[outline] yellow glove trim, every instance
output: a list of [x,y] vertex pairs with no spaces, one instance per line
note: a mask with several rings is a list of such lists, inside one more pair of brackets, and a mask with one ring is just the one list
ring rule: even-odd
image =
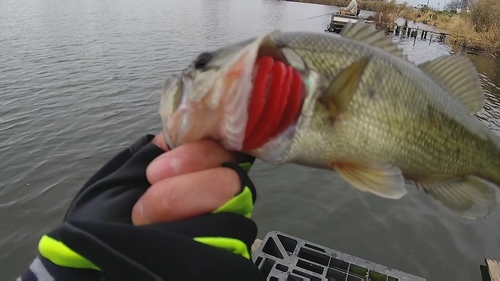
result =
[[237,239],[232,238],[220,237],[195,237],[194,240],[201,243],[218,248],[224,249],[232,252],[236,254],[241,255],[246,259],[250,259],[250,254],[245,243]]
[[227,212],[235,213],[241,215],[245,216],[247,218],[251,218],[251,214],[253,210],[253,206],[252,193],[249,188],[245,186],[242,192],[237,195],[229,200],[223,205],[214,211],[214,213]]
[[249,173],[250,169],[252,165],[253,164],[246,162],[248,163],[242,163],[238,165],[247,173]]
[[100,271],[100,268],[87,259],[71,249],[63,243],[49,236],[45,235],[40,239],[38,246],[39,251],[42,256],[58,266],[81,269],[92,269]]

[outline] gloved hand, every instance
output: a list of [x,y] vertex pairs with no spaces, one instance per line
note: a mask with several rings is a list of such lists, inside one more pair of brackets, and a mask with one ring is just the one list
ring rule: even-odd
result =
[[[221,166],[232,169],[237,173],[241,182],[241,191],[225,204],[213,212],[189,219],[138,226],[132,225],[131,214],[133,206],[150,185],[146,178],[145,172],[149,163],[164,151],[150,142],[153,136],[144,137],[112,159],[91,178],[76,195],[69,208],[61,226],[42,237],[39,243],[39,256],[21,278],[23,280],[41,280],[44,275],[51,276],[56,280],[114,280],[264,280],[250,258],[251,246],[256,237],[257,228],[254,222],[250,219],[256,197],[256,192],[253,184],[242,167],[235,163],[225,163]],[[254,158],[245,166],[249,168]]]

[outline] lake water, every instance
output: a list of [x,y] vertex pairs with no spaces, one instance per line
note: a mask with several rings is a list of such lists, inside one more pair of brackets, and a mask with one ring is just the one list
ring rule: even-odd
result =
[[[0,280],[12,280],[27,266],[36,253],[36,245],[40,236],[59,224],[70,201],[83,183],[102,164],[139,137],[147,133],[156,133],[162,128],[157,113],[160,88],[166,76],[181,70],[200,52],[276,29],[291,30],[323,31],[336,7],[268,0],[149,0],[91,0],[73,1],[51,0],[2,0],[0,7]],[[431,197],[413,189],[402,200],[394,201],[359,192],[350,187],[333,172],[290,165],[275,167],[258,162],[250,172],[259,192],[254,218],[258,224],[260,238],[272,230],[278,230],[366,259],[433,280],[480,280],[479,266],[486,257],[500,259],[500,206],[489,217],[473,221],[461,218],[435,202]],[[488,103],[478,115],[492,130],[499,131],[500,61],[489,56],[469,56],[480,72]],[[442,44],[408,40],[400,43],[412,60],[423,62],[459,49]]]

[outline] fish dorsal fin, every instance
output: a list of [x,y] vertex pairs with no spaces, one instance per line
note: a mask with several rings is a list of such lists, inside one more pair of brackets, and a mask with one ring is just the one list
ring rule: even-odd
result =
[[363,74],[367,66],[371,59],[370,57],[365,57],[356,61],[344,69],[331,83],[326,90],[324,95],[319,98],[319,101],[325,105],[330,112],[332,119],[334,119],[340,114],[346,111],[347,108],[358,88]]
[[471,112],[479,111],[484,105],[484,97],[482,91],[478,74],[473,64],[465,57],[457,55],[451,56],[444,56],[424,63],[419,65],[419,68],[427,74],[438,83],[442,85],[445,89],[464,103]]
[[486,217],[494,208],[496,204],[496,195],[493,186],[488,182],[473,176],[467,176],[462,179],[426,185],[417,183],[418,187],[426,192],[442,203],[451,210],[458,212],[464,217],[470,219],[474,219],[478,217]]
[[384,198],[393,199],[399,199],[407,193],[403,176],[399,168],[390,165],[374,166],[368,166],[352,164],[339,164],[337,163],[332,165],[332,168],[346,181],[358,190],[375,194]]
[[377,47],[391,54],[401,58],[408,61],[407,56],[403,54],[402,50],[398,48],[398,44],[397,44],[392,41],[392,37],[386,36],[384,32],[376,30],[373,25],[364,23],[361,19],[358,22],[354,24],[350,22],[345,25],[340,33],[342,37],[348,38],[366,43],[372,46]]

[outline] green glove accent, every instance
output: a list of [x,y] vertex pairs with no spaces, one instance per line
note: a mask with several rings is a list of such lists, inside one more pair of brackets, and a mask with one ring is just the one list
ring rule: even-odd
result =
[[63,243],[45,234],[40,240],[38,246],[39,251],[42,256],[58,266],[81,269],[92,269],[100,271],[100,268],[95,265],[84,257],[74,251],[67,246]]
[[223,205],[214,211],[214,213],[229,212],[237,214],[242,215],[248,218],[251,218],[251,214],[253,210],[252,192],[249,187],[245,186],[239,194],[232,198]]
[[250,259],[250,254],[245,243],[237,239],[222,237],[197,237],[193,240],[211,246],[227,250],[239,255],[242,255],[245,259]]
[[247,173],[249,172],[252,165],[253,164],[248,162],[246,163],[240,163],[239,166]]
[[[239,193],[213,212],[215,214],[225,212],[241,215],[249,219],[250,219],[254,207],[253,204],[252,189],[245,185]],[[243,241],[237,239],[224,237],[196,237],[194,240],[207,245],[227,250],[234,253],[242,256],[247,259],[250,259],[250,254],[249,249]],[[244,176],[242,175],[241,171],[237,171],[239,175],[243,185],[247,183],[245,181],[242,177],[247,177],[247,174],[251,167],[252,162],[248,162],[246,163],[242,163],[238,165],[244,172]]]

